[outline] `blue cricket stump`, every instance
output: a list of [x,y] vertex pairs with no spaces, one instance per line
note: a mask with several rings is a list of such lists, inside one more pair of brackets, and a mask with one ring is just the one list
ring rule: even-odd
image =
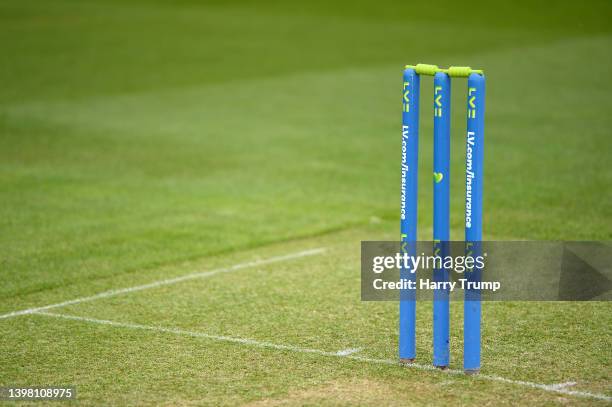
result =
[[[450,136],[450,109],[451,81],[449,75],[443,72],[436,72],[434,78],[434,153],[433,194],[434,198],[433,225],[434,255],[443,258],[449,254],[448,243],[450,236]],[[440,368],[448,368],[450,360],[450,352],[449,348],[450,336],[450,318],[449,289],[436,289],[433,294],[433,365]],[[433,270],[433,278],[435,282],[449,282],[449,271],[442,268]]]
[[[405,69],[403,77],[402,133],[401,201],[401,250],[411,256],[416,255],[417,225],[418,161],[419,104],[420,77],[414,69]],[[399,362],[410,363],[416,358],[416,290],[401,290],[400,295],[399,324]],[[416,282],[416,273],[404,269],[400,271],[400,278]]]
[[[450,115],[451,77],[468,77],[466,157],[465,238],[467,255],[476,256],[481,255],[484,147],[485,79],[483,71],[464,67],[453,67],[441,69],[434,65],[419,64],[406,67],[403,78],[401,216],[401,251],[411,256],[416,256],[418,187],[418,144],[420,75],[434,76],[434,211],[433,227],[434,253],[443,258],[450,254]],[[468,375],[480,371],[481,331],[481,297],[479,287],[469,287],[465,290],[464,305],[464,370]],[[450,363],[450,306],[448,289],[436,289],[433,295],[433,365],[442,368],[447,368]],[[412,363],[416,357],[416,289],[400,291],[399,328],[399,358],[402,363]],[[434,282],[450,282],[450,271],[442,267],[433,271]],[[416,270],[401,269],[400,278],[416,285]],[[465,277],[469,283],[481,282],[481,270],[466,270]]]
[[[485,74],[472,73],[468,78],[467,117],[466,154],[466,190],[465,213],[465,231],[466,253],[475,257],[481,255],[483,200],[484,138],[485,90]],[[481,333],[481,295],[479,289],[466,289],[464,295],[464,371],[469,374],[477,373],[480,369]],[[481,271],[476,269],[466,271],[467,282],[479,282],[481,278]]]

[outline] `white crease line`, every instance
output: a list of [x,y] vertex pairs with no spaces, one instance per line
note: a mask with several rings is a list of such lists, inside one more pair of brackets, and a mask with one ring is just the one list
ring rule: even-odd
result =
[[576,382],[564,382],[566,383],[562,383],[552,384],[548,386],[552,389],[561,389],[573,386],[577,384]]
[[350,348],[342,350],[341,350],[335,353],[339,356],[347,356],[356,353],[360,352],[363,349],[361,348]]
[[[216,335],[178,329],[119,322],[62,314],[34,311],[33,314],[86,322],[131,329],[161,332],[228,342],[264,348],[334,357],[338,357],[363,362],[390,365],[399,365],[397,360],[371,358],[352,355],[343,355],[338,352],[332,352],[289,345],[278,344],[250,339]],[[602,394],[570,390],[555,384],[550,385],[504,378],[499,376],[479,374],[467,377],[461,370],[451,369],[441,370],[429,365],[413,363],[404,366],[408,368],[437,372],[443,374],[461,375],[471,380],[483,380],[522,386],[567,395],[612,401],[612,397]],[[567,386],[574,382],[562,383]]]
[[265,348],[270,348],[280,350],[285,350],[303,353],[311,353],[329,356],[338,356],[336,352],[328,352],[315,349],[304,348],[290,345],[284,345],[244,338],[231,337],[222,335],[215,335],[179,329],[154,326],[150,326],[138,324],[118,322],[70,315],[37,311],[32,313],[38,315],[42,315],[72,320],[81,321],[124,328],[141,330],[154,331],[208,339],[235,343]]
[[238,270],[290,260],[323,253],[326,248],[315,248],[285,255],[272,257],[266,259],[240,263],[229,267],[216,269],[208,271],[193,273],[174,278],[162,280],[142,285],[120,289],[115,289],[99,293],[91,296],[78,298],[54,304],[24,310],[16,311],[0,315],[0,319],[4,319],[38,312],[47,310],[90,301],[144,290],[178,283],[190,280],[209,277],[217,274],[233,272]]

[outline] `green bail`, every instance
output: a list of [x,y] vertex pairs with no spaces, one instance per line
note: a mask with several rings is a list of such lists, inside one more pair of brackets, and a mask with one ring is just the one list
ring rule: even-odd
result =
[[441,72],[446,74],[452,77],[469,77],[470,74],[475,73],[480,75],[484,75],[484,70],[474,69],[468,67],[456,66],[452,66],[447,69],[440,68],[436,65],[426,64],[422,64],[420,63],[416,65],[406,65],[405,69],[414,69],[417,74],[422,75],[434,76],[436,73]]

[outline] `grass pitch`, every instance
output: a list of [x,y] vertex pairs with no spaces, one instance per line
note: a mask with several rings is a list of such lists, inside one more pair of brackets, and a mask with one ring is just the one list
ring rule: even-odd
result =
[[[451,4],[434,8],[424,5],[309,2],[299,5],[271,2],[212,3],[136,1],[6,1],[0,2],[0,43],[5,55],[0,72],[0,314],[83,298],[103,292],[320,248],[325,252],[45,310],[77,319],[31,314],[0,319],[0,386],[74,384],[81,404],[256,405],[379,404],[609,404],[612,395],[611,308],[608,303],[486,303],[483,307],[483,378],[470,378],[421,369],[406,369],[384,362],[397,359],[397,304],[359,302],[359,240],[397,239],[399,195],[399,126],[401,69],[407,63],[423,62],[484,68],[488,79],[487,100],[484,238],[490,239],[610,240],[612,236],[611,102],[612,32],[608,2],[550,4],[527,2],[522,7]],[[452,238],[462,239],[465,82],[453,81],[453,136],[451,174]],[[432,102],[430,78],[422,80],[419,212],[419,237],[431,237]],[[430,304],[419,305],[418,363],[430,364]],[[452,368],[461,368],[461,312],[453,307]]]

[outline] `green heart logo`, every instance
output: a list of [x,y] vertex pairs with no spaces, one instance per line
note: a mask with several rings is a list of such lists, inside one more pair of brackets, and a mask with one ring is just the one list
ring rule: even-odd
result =
[[434,179],[435,183],[440,183],[442,181],[443,177],[443,173],[440,173],[434,172]]

